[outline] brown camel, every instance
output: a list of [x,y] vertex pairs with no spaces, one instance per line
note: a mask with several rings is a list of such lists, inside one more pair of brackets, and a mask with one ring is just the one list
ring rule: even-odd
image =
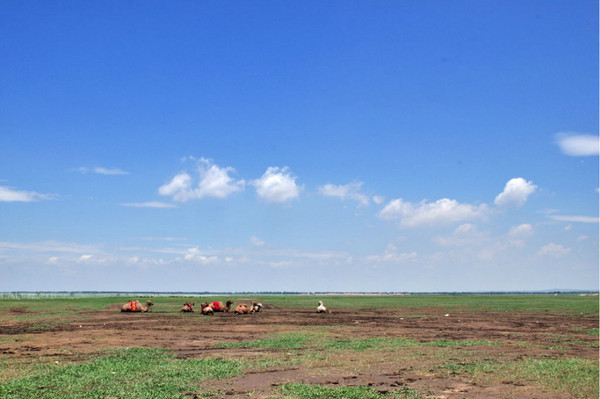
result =
[[253,313],[252,309],[250,307],[249,308],[247,304],[243,303],[236,306],[234,313],[239,314],[248,314]]
[[148,312],[150,308],[154,304],[150,301],[146,301],[146,306],[141,305],[139,301],[135,300],[136,301],[130,301],[123,305],[121,309],[121,312]]
[[233,302],[229,300],[226,303],[213,301],[209,303],[211,307],[212,307],[214,312],[229,312]]
[[201,304],[201,310],[202,314],[207,315],[212,315],[214,314],[214,310],[211,303],[206,302]]
[[180,312],[194,312],[193,307],[196,304],[192,302],[186,302],[185,304],[184,302],[182,309],[181,308]]

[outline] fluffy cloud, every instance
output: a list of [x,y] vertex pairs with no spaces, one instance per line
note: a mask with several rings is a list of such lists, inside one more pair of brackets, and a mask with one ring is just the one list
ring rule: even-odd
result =
[[54,198],[56,196],[49,194],[42,194],[32,191],[16,190],[10,187],[4,186],[0,186],[0,202],[31,202],[39,200],[45,200]]
[[537,254],[542,256],[557,257],[561,257],[565,256],[570,253],[571,249],[570,248],[566,248],[562,245],[553,243],[549,243],[540,249]]
[[508,234],[509,238],[523,238],[531,236],[533,233],[533,227],[529,224],[522,224],[518,226],[516,226],[511,228]]
[[201,199],[206,197],[225,198],[234,193],[243,190],[245,186],[245,180],[234,180],[229,174],[236,171],[230,167],[220,167],[209,160],[201,158],[198,163],[199,180],[197,186],[193,188],[193,180],[192,176],[184,172],[177,175],[169,182],[159,188],[159,194],[166,196],[171,196],[174,200],[183,202],[194,199]]
[[515,206],[519,207],[524,205],[530,195],[536,190],[537,186],[531,182],[519,177],[511,179],[505,185],[504,191],[497,196],[494,201],[494,204],[501,207],[511,206]]
[[319,187],[319,193],[325,196],[336,197],[340,198],[342,200],[352,200],[357,201],[360,205],[365,206],[369,206],[369,197],[364,194],[360,193],[360,189],[363,183],[361,182],[354,182],[346,185],[339,185],[327,184],[323,186]]
[[479,205],[461,204],[454,200],[444,198],[432,203],[425,201],[414,203],[407,202],[402,199],[396,199],[389,202],[378,214],[379,217],[386,220],[398,220],[401,227],[416,227],[429,225],[446,224],[461,222],[469,220],[485,218],[489,211],[488,206],[484,204]]
[[558,133],[556,136],[556,142],[564,154],[571,156],[591,156],[599,154],[599,137],[594,135],[566,133]]
[[276,167],[268,167],[266,171],[261,178],[254,180],[250,183],[254,186],[259,197],[269,202],[282,203],[295,199],[299,196],[300,190],[295,181],[296,177],[289,172],[287,167],[280,168]]
[[218,262],[219,260],[217,256],[206,256],[202,254],[198,247],[193,248],[189,248],[185,256],[185,260],[192,261],[205,265]]
[[168,183],[164,185],[159,188],[159,194],[166,196],[173,196],[175,200],[181,201],[185,201],[189,198],[189,194],[191,190],[191,183],[192,179],[191,176],[186,173],[182,173],[177,175]]

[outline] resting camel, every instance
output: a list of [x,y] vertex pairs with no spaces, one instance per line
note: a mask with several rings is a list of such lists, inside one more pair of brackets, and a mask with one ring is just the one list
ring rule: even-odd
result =
[[214,310],[211,305],[207,302],[201,304],[201,310],[202,314],[207,315],[212,315],[214,314]]
[[236,306],[234,313],[239,314],[248,314],[253,313],[252,309],[250,307],[249,308],[247,304],[243,303]]
[[121,309],[121,312],[148,312],[150,308],[154,304],[150,301],[146,301],[146,306],[142,306],[138,300],[134,300],[136,301],[130,301],[123,305]]
[[180,312],[194,312],[193,307],[196,304],[194,303],[186,302],[185,304],[184,302],[182,309],[181,308]]
[[213,301],[210,305],[213,308],[214,312],[229,312],[232,304],[234,303],[230,300],[229,299],[226,303]]
[[263,306],[262,303],[259,303],[255,301],[253,301],[252,304],[251,309],[253,313],[260,312]]
[[324,306],[322,301],[319,301],[318,303],[317,312],[320,313],[326,313],[327,311],[326,307]]

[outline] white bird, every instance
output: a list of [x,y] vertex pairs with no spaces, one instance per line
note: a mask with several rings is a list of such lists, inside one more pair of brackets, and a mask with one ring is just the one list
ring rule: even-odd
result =
[[324,306],[322,301],[319,301],[318,303],[317,312],[320,313],[325,313],[327,310]]

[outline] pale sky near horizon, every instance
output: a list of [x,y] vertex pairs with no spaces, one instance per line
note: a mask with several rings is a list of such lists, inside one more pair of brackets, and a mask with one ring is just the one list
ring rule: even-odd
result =
[[10,0],[0,2],[1,33],[0,123],[0,291],[497,291],[560,289],[599,289],[598,1],[453,1],[303,1],[214,2],[182,1],[26,2]]

